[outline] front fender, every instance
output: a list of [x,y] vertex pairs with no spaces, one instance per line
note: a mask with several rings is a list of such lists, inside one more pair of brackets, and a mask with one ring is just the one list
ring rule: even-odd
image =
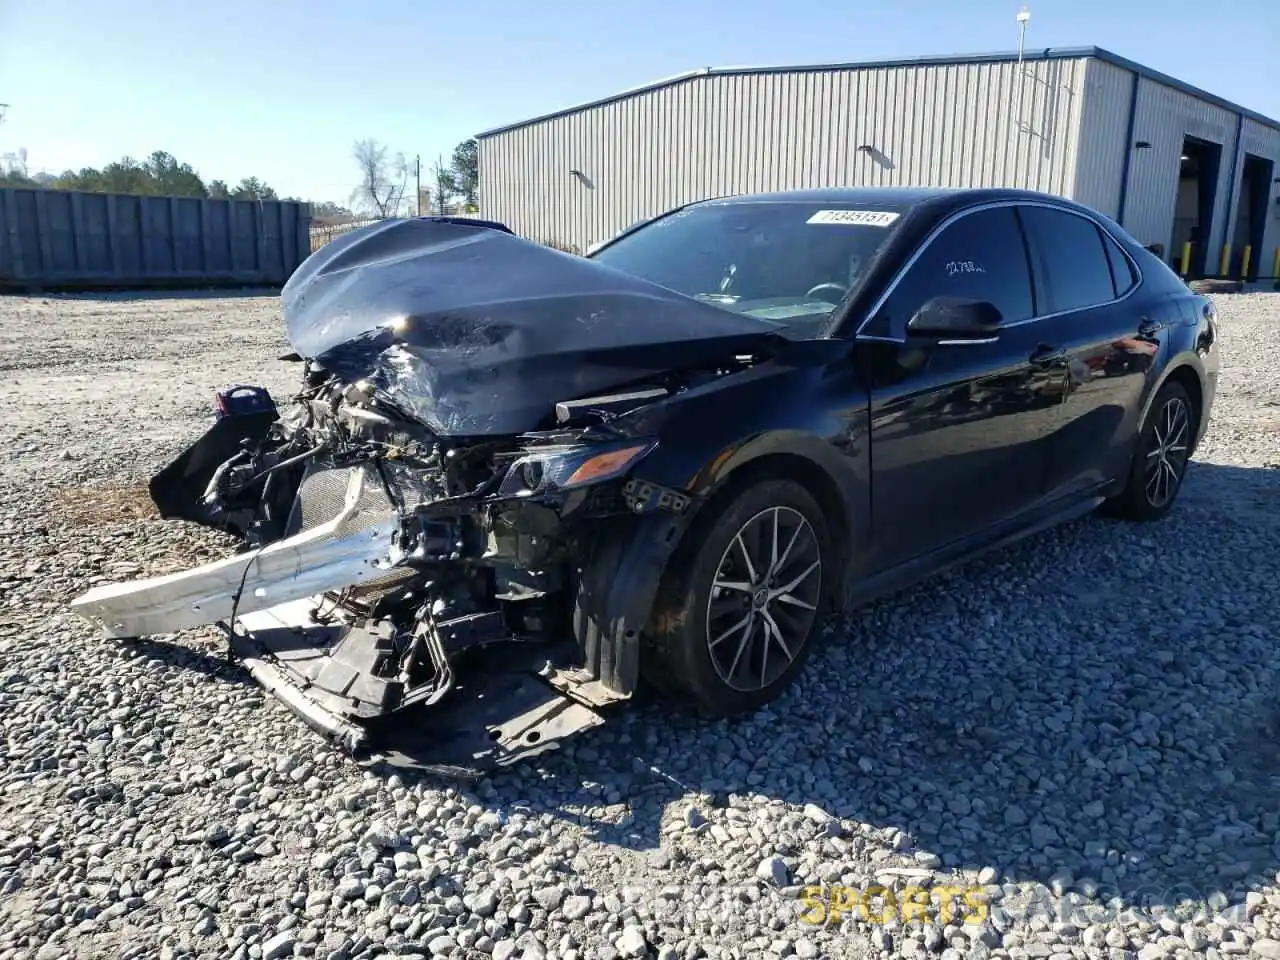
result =
[[[767,458],[775,461],[792,458],[820,471],[838,495],[846,522],[863,513],[857,492],[865,487],[865,474],[858,470],[859,462],[856,450],[851,450],[852,456],[837,449],[830,441],[807,432],[793,429],[777,429],[750,437],[723,449],[692,478],[688,488],[696,497],[710,497],[741,471]],[[865,438],[862,445],[865,452]]]
[[[640,484],[656,484],[642,503],[634,501],[638,515],[624,515],[599,519],[580,565],[573,615],[574,633],[587,671],[616,697],[625,698],[634,694],[639,678],[641,635],[648,624],[667,565],[699,510],[727,485],[754,467],[780,468],[811,483],[816,470],[827,493],[837,497],[842,513],[834,539],[840,549],[842,566],[848,571],[849,547],[865,535],[868,511],[860,508],[859,495],[869,501],[869,487],[858,480],[855,462],[822,438],[796,430],[777,430],[757,435],[723,449],[682,486],[654,476],[662,471],[647,471],[633,478]],[[674,507],[657,506],[653,493],[680,491],[689,498]]]
[[[811,488],[826,511],[839,513],[832,536],[846,560],[858,554],[852,545],[864,541],[869,531],[870,475],[868,393],[850,356],[851,345],[837,340],[799,341],[781,358],[693,388],[619,419],[612,426],[633,435],[658,438],[658,446],[639,463],[631,478],[644,489],[643,504],[633,503],[630,508],[647,514],[655,506],[653,525],[637,532],[637,538],[656,540],[648,548],[630,547],[638,554],[628,562],[656,581],[698,512],[730,483],[761,467],[796,478]],[[643,630],[657,585],[628,601],[630,630]],[[612,625],[613,646],[630,663],[632,639]],[[602,582],[598,595],[621,590],[618,585]],[[616,563],[607,563],[606,569],[622,570]]]
[[815,433],[795,428],[779,428],[750,435],[713,450],[691,476],[683,476],[672,465],[682,463],[679,456],[644,464],[636,479],[685,494],[690,499],[684,517],[685,528],[705,505],[731,486],[759,471],[772,476],[789,476],[809,488],[827,514],[833,542],[846,579],[858,575],[859,544],[866,543],[870,534],[870,458],[865,416],[856,417],[857,426],[842,434],[839,443]]

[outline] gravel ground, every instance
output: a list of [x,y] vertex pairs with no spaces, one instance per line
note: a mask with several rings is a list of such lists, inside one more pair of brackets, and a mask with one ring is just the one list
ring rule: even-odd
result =
[[[1280,956],[1280,626],[1280,294],[1221,297],[1225,369],[1212,428],[1171,517],[1144,528],[1087,518],[856,613],[812,660],[799,685],[771,709],[736,724],[706,724],[639,703],[550,758],[464,790],[361,768],[330,750],[226,660],[211,630],[129,644],[101,641],[64,606],[93,582],[167,572],[222,555],[222,539],[154,518],[142,482],[202,428],[213,389],[246,380],[287,392],[295,383],[273,297],[0,298],[4,462],[0,464],[0,959],[62,957],[641,957],[1085,957]],[[804,886],[826,883],[841,912],[804,898]],[[878,883],[899,908],[868,894],[868,916],[851,904]]]

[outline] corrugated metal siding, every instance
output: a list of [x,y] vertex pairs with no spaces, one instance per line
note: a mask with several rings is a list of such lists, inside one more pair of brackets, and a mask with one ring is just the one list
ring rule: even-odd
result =
[[1084,145],[1077,158],[1072,198],[1114,218],[1119,216],[1130,105],[1137,74],[1101,60],[1089,60],[1085,69],[1084,94],[1078,135],[1080,143]]
[[[743,192],[840,185],[1018,186],[1069,196],[1077,181],[1075,158],[1087,60],[1062,59],[1016,63],[1000,62],[702,76],[484,138],[479,143],[481,210],[525,236],[586,247],[638,220],[694,200]],[[1020,71],[1022,80],[1021,115],[1015,118]],[[874,153],[858,152],[861,143],[876,148]]]
[[101,194],[51,190],[0,188],[0,289],[24,287],[254,284],[282,285],[309,253],[309,208],[307,204]]
[[1139,82],[1132,140],[1150,142],[1150,148],[1132,150],[1125,227],[1141,242],[1171,245],[1181,154],[1185,135],[1189,135],[1223,145],[1213,221],[1206,235],[1210,251],[1220,249],[1225,231],[1238,114],[1144,77]]
[[[1250,119],[1245,119],[1241,137],[1243,152],[1273,161],[1274,165],[1272,174],[1273,180],[1280,175],[1280,131],[1273,127],[1269,127]],[[1263,249],[1253,251],[1254,263],[1259,266],[1258,274],[1269,277],[1274,269],[1276,251],[1280,244],[1280,188],[1273,182],[1269,187],[1271,200],[1266,216]],[[1243,181],[1244,159],[1242,155],[1238,169],[1238,177]],[[1236,191],[1237,197],[1241,195],[1242,187],[1237,184]],[[1234,232],[1234,215],[1232,227]]]

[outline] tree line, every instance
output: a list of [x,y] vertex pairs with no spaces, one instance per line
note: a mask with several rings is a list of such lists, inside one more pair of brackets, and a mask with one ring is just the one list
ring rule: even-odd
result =
[[[13,162],[0,172],[0,186],[38,187],[61,190],[220,199],[253,200],[282,200],[273,188],[253,175],[232,186],[221,180],[204,181],[190,164],[180,162],[166,151],[156,151],[142,161],[127,156],[100,169],[89,167],[65,171],[60,174],[39,173],[32,175],[27,172],[24,152],[20,151]],[[285,201],[301,202],[295,198],[286,196]]]
[[374,139],[368,138],[355,142],[353,149],[353,157],[359,170],[360,182],[351,197],[353,207],[371,216],[381,218],[398,216],[474,212],[478,209],[479,176],[477,142],[473,139],[465,140],[455,148],[448,164],[440,157],[424,171],[419,157],[411,159],[403,152],[392,153],[388,146]]
[[[324,219],[351,218],[354,212],[377,217],[477,211],[479,182],[476,140],[466,139],[455,148],[447,164],[441,157],[424,170],[417,156],[411,160],[402,152],[392,153],[386,145],[368,138],[354,144],[353,155],[359,169],[359,184],[349,199],[350,207],[330,202],[312,202],[312,217]],[[233,186],[217,179],[206,182],[190,164],[180,162],[167,151],[156,151],[142,161],[128,156],[100,168],[86,167],[57,174],[28,172],[25,149],[0,162],[0,187],[21,187],[108,193],[222,199],[303,202],[295,197],[279,197],[273,188],[255,176],[246,177]]]

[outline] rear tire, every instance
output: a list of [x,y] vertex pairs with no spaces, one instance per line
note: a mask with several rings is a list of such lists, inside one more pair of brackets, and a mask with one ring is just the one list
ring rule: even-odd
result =
[[660,690],[688,700],[704,715],[720,717],[751,712],[780,695],[798,676],[829,613],[837,569],[837,557],[821,507],[805,487],[790,479],[767,479],[713,501],[688,529],[662,580],[649,629],[642,665],[647,679]]
[[1143,522],[1159,519],[1168,513],[1176,499],[1184,479],[1197,426],[1197,412],[1185,388],[1177,382],[1168,382],[1161,388],[1154,400],[1139,435],[1134,456],[1124,489],[1104,504],[1107,513],[1124,519]]

